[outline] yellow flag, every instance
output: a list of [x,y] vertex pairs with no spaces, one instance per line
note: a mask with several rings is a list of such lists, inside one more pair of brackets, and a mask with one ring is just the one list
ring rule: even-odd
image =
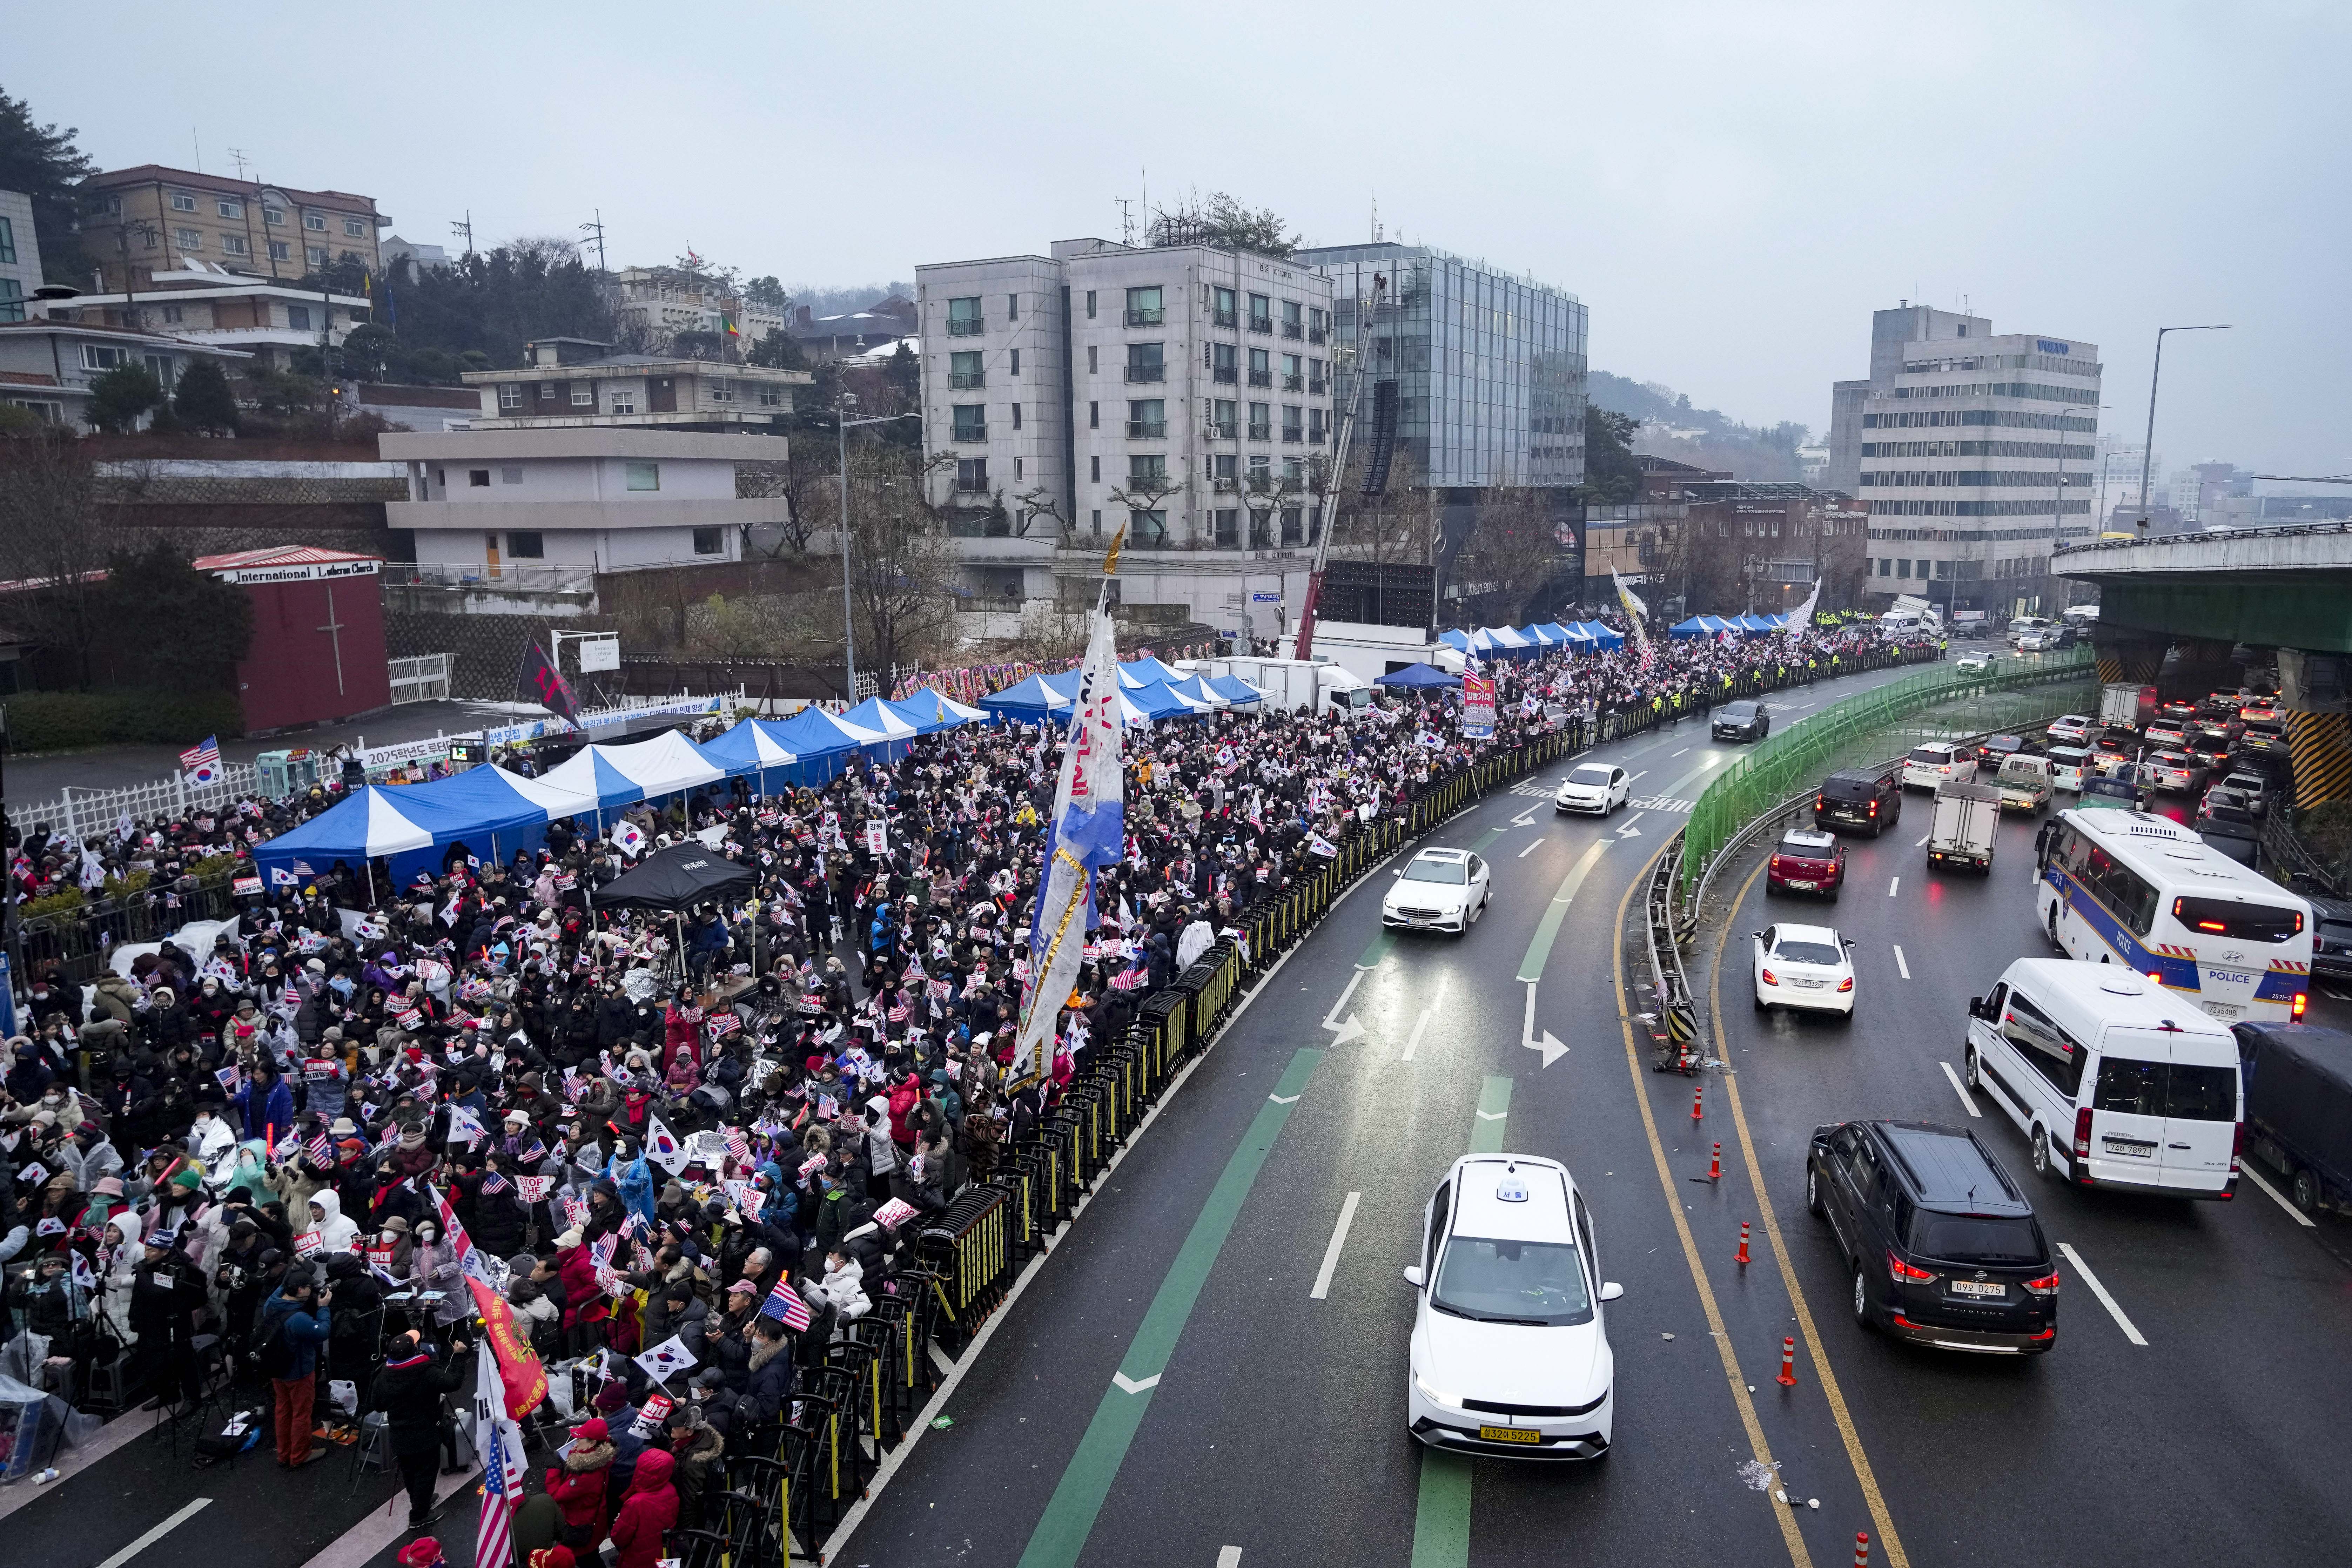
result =
[[1118,560],[1127,530],[1127,525],[1122,524],[1116,532],[1107,555],[1104,570],[1106,576],[1115,575]]

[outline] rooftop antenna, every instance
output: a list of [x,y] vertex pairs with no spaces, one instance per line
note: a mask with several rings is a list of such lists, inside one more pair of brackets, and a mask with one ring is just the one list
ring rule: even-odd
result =
[[1377,196],[1376,192],[1370,193],[1370,216],[1372,241],[1376,244],[1381,242],[1383,236],[1382,228],[1378,215]]
[[1132,247],[1134,238],[1134,221],[1133,209],[1137,204],[1132,198],[1115,198],[1115,204],[1119,209],[1121,215],[1122,244]]
[[191,130],[192,144],[194,151],[195,172],[201,174],[203,171],[202,166],[201,142],[198,129],[195,125],[192,124]]
[[468,208],[463,220],[453,220],[450,225],[452,232],[461,236],[466,243],[462,257],[470,258],[474,246],[474,227],[470,220],[470,209]]
[[605,230],[601,219],[601,207],[594,211],[593,220],[578,225],[581,231],[593,238],[599,258],[599,272],[607,271],[605,258]]
[[248,156],[243,149],[230,147],[228,153],[240,182],[250,182]]

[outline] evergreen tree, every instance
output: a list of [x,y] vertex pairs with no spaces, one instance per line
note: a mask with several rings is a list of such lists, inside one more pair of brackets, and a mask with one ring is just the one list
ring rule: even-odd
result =
[[140,419],[164,403],[164,392],[156,375],[142,364],[124,364],[107,371],[92,380],[88,418],[98,429],[115,435],[137,429]]
[[237,433],[238,411],[228,380],[216,363],[202,358],[191,363],[179,377],[173,397],[173,410],[184,426],[202,433],[218,435]]
[[75,145],[78,130],[37,123],[28,103],[0,91],[0,188],[22,193],[29,197],[34,210],[36,235],[47,279],[87,288],[90,270],[78,233],[79,211],[78,182],[97,171],[97,165]]

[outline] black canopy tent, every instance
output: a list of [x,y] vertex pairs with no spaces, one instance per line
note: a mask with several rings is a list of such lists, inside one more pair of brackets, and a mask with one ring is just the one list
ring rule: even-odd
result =
[[749,885],[754,879],[751,868],[691,839],[648,856],[640,864],[596,891],[595,901],[603,906],[645,908],[675,912],[730,889]]

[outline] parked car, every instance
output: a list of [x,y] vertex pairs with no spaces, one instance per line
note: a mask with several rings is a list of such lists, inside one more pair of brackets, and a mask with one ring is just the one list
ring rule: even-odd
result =
[[1816,828],[1849,827],[1867,831],[1874,837],[1900,821],[1903,796],[1902,784],[1898,774],[1869,769],[1842,770],[1830,775],[1818,789],[1812,816]]
[[1793,892],[1816,893],[1834,902],[1843,885],[1847,852],[1832,835],[1823,830],[1795,827],[1785,831],[1768,862],[1766,894]]
[[1956,743],[1929,741],[1913,748],[1900,768],[1903,786],[1933,791],[1948,783],[1973,781],[1979,766],[1973,750]]
[[1714,739],[1749,742],[1761,741],[1769,731],[1769,713],[1763,703],[1751,700],[1738,700],[1715,710],[1711,723],[1711,733]]
[[2061,1273],[2029,1201],[1985,1144],[1967,1130],[1920,1122],[1874,1120],[1816,1128],[1809,1147],[1806,1174],[1807,1209],[1831,1225],[1851,1275],[1851,1310],[1857,1325],[1937,1348],[1976,1352],[2044,1353],[2053,1347]]
[[2065,714],[2052,721],[2046,728],[2045,733],[2051,742],[2081,745],[2088,745],[2091,731],[2097,727],[2097,721],[2089,715]]

